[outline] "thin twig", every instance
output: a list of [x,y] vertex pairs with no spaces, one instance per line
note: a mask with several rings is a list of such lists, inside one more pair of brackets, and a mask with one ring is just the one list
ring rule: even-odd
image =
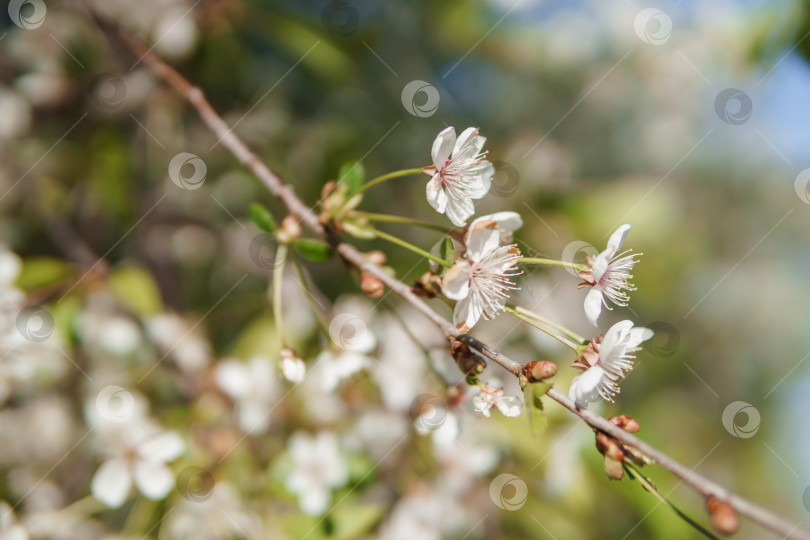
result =
[[[112,40],[123,43],[154,72],[189,102],[220,141],[247,168],[285,205],[291,214],[297,216],[310,230],[330,244],[350,264],[377,277],[395,293],[418,310],[441,329],[448,338],[458,339],[518,377],[523,365],[502,354],[468,334],[460,334],[452,324],[422,301],[409,286],[383,272],[380,267],[372,263],[355,247],[342,241],[333,231],[322,224],[315,213],[295,193],[294,189],[255,155],[208,103],[202,92],[162,60],[130,32],[113,21],[91,12],[97,23]],[[703,496],[712,495],[728,503],[739,512],[786,539],[810,540],[810,533],[763,507],[738,495],[715,483],[627,432],[610,423],[606,419],[587,410],[578,408],[567,396],[553,388],[547,392],[548,397],[557,402],[576,415],[593,428],[606,433],[625,445],[635,448],[681,479]]]

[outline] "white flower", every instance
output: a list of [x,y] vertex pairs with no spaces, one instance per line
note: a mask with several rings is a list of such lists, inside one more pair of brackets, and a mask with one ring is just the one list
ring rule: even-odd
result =
[[480,413],[487,417],[490,417],[490,409],[494,406],[498,408],[504,416],[511,417],[515,417],[520,415],[522,410],[522,402],[520,398],[512,396],[504,396],[504,390],[487,382],[481,389],[479,394],[473,398],[473,403],[475,411]]
[[580,406],[585,406],[601,397],[607,401],[613,402],[613,398],[620,390],[618,385],[633,367],[634,353],[639,350],[638,344],[653,337],[653,330],[641,327],[633,327],[632,321],[626,320],[615,324],[606,333],[600,343],[593,339],[589,345],[590,351],[580,355],[580,360],[573,366],[586,370],[574,379],[569,390],[569,397]]
[[466,234],[466,250],[465,257],[457,260],[456,264],[445,273],[442,284],[442,290],[446,297],[457,301],[453,315],[454,323],[460,331],[466,332],[476,324],[482,315],[488,320],[497,316],[503,309],[509,296],[508,291],[518,289],[509,278],[520,273],[514,266],[521,253],[515,245],[500,246],[501,231],[494,220],[476,221]]
[[146,324],[149,336],[164,352],[163,357],[171,355],[182,371],[189,373],[198,373],[208,366],[210,358],[210,345],[188,322],[178,315],[173,313],[163,313],[149,319]]
[[636,289],[627,281],[633,277],[630,273],[640,254],[627,254],[630,250],[617,254],[623,243],[630,225],[626,224],[618,228],[610,237],[606,249],[596,256],[588,258],[589,268],[579,274],[585,280],[579,287],[592,287],[585,298],[584,307],[587,318],[593,325],[597,325],[597,320],[601,312],[603,304],[609,309],[606,298],[611,300],[615,304],[621,306],[627,306],[630,296],[624,291],[632,291]]
[[288,490],[298,495],[299,505],[304,512],[311,515],[322,515],[329,507],[332,489],[343,487],[348,481],[348,469],[338,450],[337,438],[331,432],[322,432],[313,437],[300,432],[293,435],[288,441],[288,451],[293,462],[293,470],[287,478],[285,485]]
[[273,364],[267,357],[257,356],[250,359],[246,364],[234,359],[227,359],[219,362],[216,367],[215,376],[218,385],[235,403],[241,429],[247,433],[266,431],[270,421],[270,414],[276,403],[276,398],[279,391],[277,377]]
[[290,382],[297,384],[304,380],[306,373],[306,366],[301,358],[297,356],[296,352],[290,348],[286,348],[281,351],[281,364],[283,377]]
[[110,443],[108,447],[112,457],[103,463],[93,476],[91,483],[91,492],[99,500],[108,506],[114,508],[121,506],[129,494],[133,481],[140,492],[146,497],[153,500],[163,499],[171,490],[174,484],[174,473],[165,465],[183,454],[184,444],[177,432],[162,429],[149,424],[137,422],[128,422],[125,428],[106,433]]
[[461,227],[465,225],[467,219],[474,214],[473,199],[480,199],[489,191],[495,170],[492,164],[483,158],[482,149],[486,139],[478,134],[477,129],[471,127],[464,130],[457,140],[455,130],[452,126],[440,132],[433,143],[432,152],[433,167],[425,170],[433,175],[426,187],[426,193],[429,204],[439,213],[446,213],[449,219],[457,226]]
[[370,365],[371,361],[369,357],[365,355],[351,351],[339,350],[333,351],[328,349],[321,352],[316,361],[317,377],[321,390],[325,392],[333,392],[345,380],[351,377],[356,373],[364,369]]

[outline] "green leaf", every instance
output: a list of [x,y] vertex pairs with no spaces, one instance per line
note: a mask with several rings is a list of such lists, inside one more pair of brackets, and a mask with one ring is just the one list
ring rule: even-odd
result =
[[333,256],[333,249],[323,242],[317,240],[304,238],[295,241],[294,245],[298,253],[303,257],[314,262],[323,262],[329,259]]
[[260,204],[255,202],[250,205],[249,214],[252,221],[256,227],[265,232],[273,234],[277,231],[278,226],[270,211]]
[[382,517],[385,509],[383,505],[379,504],[359,504],[355,505],[340,505],[335,507],[330,515],[331,515],[333,523],[333,528],[330,539],[335,540],[350,540],[362,537],[370,531]]
[[444,247],[443,251],[442,258],[451,264],[455,262],[456,253],[455,244],[450,236],[446,236],[444,240]]
[[363,165],[358,161],[350,161],[343,164],[340,169],[338,175],[339,182],[348,187],[348,195],[351,196],[357,192],[363,184],[365,180],[365,170]]
[[160,292],[150,273],[139,267],[126,267],[115,271],[110,275],[109,286],[115,296],[129,309],[140,316],[148,316],[155,315],[163,311],[162,301]]
[[524,390],[524,407],[527,412],[528,417],[532,434],[536,436],[540,435],[548,428],[548,419],[543,406],[542,398],[551,387],[549,383],[542,382],[529,383]]
[[17,285],[22,289],[27,292],[31,291],[54,284],[66,278],[72,274],[72,269],[69,263],[57,258],[51,257],[31,257],[24,260],[20,275],[17,281]]

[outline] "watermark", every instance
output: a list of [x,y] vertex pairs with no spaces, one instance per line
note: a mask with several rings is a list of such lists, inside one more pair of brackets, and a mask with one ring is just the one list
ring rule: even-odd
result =
[[90,85],[90,96],[93,102],[99,107],[106,110],[113,110],[118,108],[124,103],[127,93],[126,85],[123,79],[113,74],[107,73],[101,73],[92,78]]
[[440,397],[436,395],[428,393],[424,393],[419,395],[412,401],[409,409],[411,417],[414,418],[414,425],[418,432],[424,433],[436,430],[442,426],[446,420],[448,415],[448,410],[445,401]]
[[423,118],[432,116],[437,110],[439,106],[440,98],[439,92],[434,86],[427,82],[419,80],[415,80],[408,83],[403,89],[401,96],[401,100],[404,107],[411,115]]
[[[587,264],[587,258],[597,256],[599,252],[595,247],[588,243],[583,241],[573,241],[565,246],[562,253],[561,260],[568,263],[579,264]],[[575,269],[566,267],[566,270],[571,274],[578,277],[579,272]]]
[[207,173],[207,168],[205,162],[193,153],[183,152],[176,155],[171,161],[168,168],[169,175],[173,183],[182,189],[191,190],[199,189],[204,183]]
[[489,491],[490,496],[494,504],[502,510],[515,511],[521,508],[526,502],[528,495],[528,488],[525,482],[517,476],[507,473],[503,473],[494,478],[490,484]]
[[19,27],[25,29],[35,29],[40,27],[44,22],[47,10],[44,0],[10,0],[8,7],[9,16],[12,22]]
[[348,351],[363,351],[368,349],[368,344],[374,340],[367,326],[361,318],[355,315],[348,313],[342,313],[335,316],[330,323],[329,328],[329,333],[332,340],[335,344]]
[[639,12],[634,19],[634,29],[636,34],[639,39],[648,44],[655,45],[664,45],[670,38],[672,33],[673,25],[672,21],[668,14],[661,10],[654,8],[648,8]]
[[715,111],[718,117],[724,122],[731,125],[742,125],[750,118],[753,110],[753,102],[749,95],[740,89],[732,88],[726,88],[717,95],[714,105]]
[[176,484],[177,490],[181,496],[190,501],[196,503],[204,502],[211,497],[215,483],[213,475],[206,469],[196,466],[188,466],[178,473]]
[[676,354],[680,343],[680,334],[674,326],[664,321],[656,321],[644,326],[655,332],[652,338],[644,342],[643,347],[646,351],[655,355],[661,358],[670,358]]
[[327,3],[321,12],[321,20],[325,29],[331,33],[340,37],[347,37],[353,34],[357,30],[359,23],[359,12],[353,5],[346,1],[342,0],[334,0]]
[[279,257],[277,252],[278,244],[274,236],[266,233],[258,233],[251,241],[248,247],[248,255],[252,262],[263,271],[271,271],[279,265],[283,265],[287,257]]
[[104,388],[97,394],[96,401],[96,407],[101,417],[110,422],[117,423],[121,423],[125,422],[131,418],[135,410],[135,399],[133,395],[121,386],[113,385],[109,385]]
[[37,305],[32,305],[24,308],[18,313],[16,320],[16,327],[21,336],[27,340],[36,343],[41,343],[49,339],[53,333],[54,327],[54,320],[49,311],[42,307]]
[[[728,405],[722,413],[722,421],[725,428],[731,435],[740,438],[751,438],[756,434],[759,428],[761,419],[759,411],[752,405],[746,402],[740,401],[735,401]],[[737,424],[737,419],[740,414],[745,415],[746,419],[743,425]]]
[[491,187],[490,192],[499,197],[504,198],[514,195],[517,191],[519,186],[520,178],[518,170],[510,164],[504,161],[496,161],[491,162],[495,170],[491,180]]
[[810,167],[800,172],[795,179],[794,186],[795,191],[800,200],[806,204],[810,204]]

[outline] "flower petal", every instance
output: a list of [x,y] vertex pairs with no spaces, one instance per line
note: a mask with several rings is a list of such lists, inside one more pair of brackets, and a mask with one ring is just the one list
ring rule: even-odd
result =
[[595,326],[597,326],[597,321],[601,313],[603,300],[603,296],[601,290],[595,286],[588,293],[584,302],[584,308],[586,316],[589,322]]
[[324,514],[328,508],[331,498],[331,492],[320,486],[313,486],[299,494],[299,506],[303,512],[315,516]]
[[474,206],[471,199],[466,194],[462,193],[454,197],[452,196],[448,197],[445,213],[454,225],[458,227],[462,227],[466,225],[467,219],[474,214]]
[[439,180],[440,176],[437,172],[428,182],[426,186],[426,197],[429,204],[439,213],[444,213],[448,202],[448,198]]
[[452,155],[454,159],[463,158],[471,158],[480,153],[487,138],[479,136],[477,128],[473,127],[468,127],[458,137],[453,148]]
[[477,323],[481,316],[483,311],[481,302],[476,299],[474,294],[469,294],[467,297],[457,303],[454,309],[453,319],[457,328],[461,329],[466,327],[466,332]]
[[141,493],[150,500],[161,500],[170,492],[174,484],[174,477],[170,469],[164,465],[155,463],[139,463],[135,468],[133,475],[135,483]]
[[523,225],[523,221],[521,217],[517,212],[507,211],[501,211],[488,215],[482,216],[473,221],[471,227],[475,226],[479,221],[492,220],[496,222],[498,226],[502,231],[511,232],[518,230]]
[[465,261],[460,261],[448,270],[445,274],[442,281],[442,291],[445,296],[453,300],[461,300],[467,297],[469,293],[469,281],[472,274],[472,269],[470,264]]
[[605,252],[610,253],[609,259],[612,259],[621,247],[629,230],[632,226],[628,224],[624,224],[617,229],[610,237]]
[[612,350],[620,346],[627,348],[624,342],[633,327],[633,322],[629,320],[624,320],[613,325],[604,335],[600,348],[600,358],[606,358],[611,355]]
[[641,327],[635,327],[630,331],[630,335],[628,339],[628,346],[632,348],[637,347],[641,343],[652,338],[654,334],[653,330],[647,328]]
[[520,416],[522,409],[522,402],[519,398],[512,396],[505,396],[495,404],[505,417],[515,417]]
[[437,136],[433,143],[431,154],[434,166],[440,171],[444,166],[446,162],[450,157],[452,149],[456,143],[456,135],[454,127],[450,126],[440,132]]
[[131,486],[131,480],[129,470],[124,460],[120,459],[113,459],[103,463],[93,476],[91,483],[91,491],[95,498],[112,508],[116,508],[122,505],[128,496]]
[[485,196],[491,190],[491,180],[495,173],[495,168],[488,160],[483,160],[473,168],[475,169],[470,171],[471,176],[477,176],[477,180],[469,187],[468,192],[469,196],[473,199],[479,199]]
[[228,396],[234,399],[238,399],[247,394],[251,385],[250,377],[245,366],[241,362],[231,359],[227,359],[218,363],[215,370],[215,378],[218,385]]
[[471,226],[467,234],[466,240],[467,246],[467,256],[470,260],[478,262],[498,248],[500,239],[500,231],[495,220],[489,220],[487,221],[480,221]]
[[174,460],[183,453],[185,446],[182,439],[179,434],[173,431],[165,431],[145,441],[138,447],[138,451],[144,460],[152,462],[168,462]]
[[584,407],[589,403],[597,400],[599,395],[598,388],[605,373],[601,367],[595,366],[575,377],[571,384],[569,391],[569,398],[575,401],[579,406]]

